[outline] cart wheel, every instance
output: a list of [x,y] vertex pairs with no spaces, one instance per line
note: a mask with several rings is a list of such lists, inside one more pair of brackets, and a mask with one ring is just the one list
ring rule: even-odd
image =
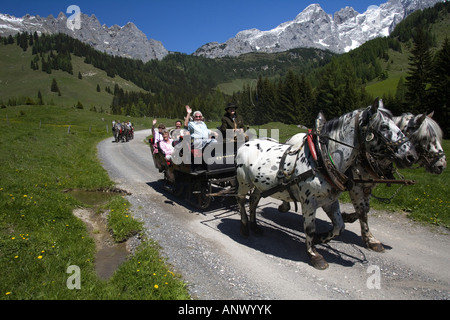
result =
[[212,201],[211,197],[207,196],[207,194],[211,193],[211,188],[210,184],[207,181],[203,182],[197,182],[194,188],[194,192],[197,198],[197,208],[202,209],[207,209],[210,205]]
[[175,182],[173,192],[176,197],[182,197],[182,196],[184,193],[184,184],[183,184],[179,182]]

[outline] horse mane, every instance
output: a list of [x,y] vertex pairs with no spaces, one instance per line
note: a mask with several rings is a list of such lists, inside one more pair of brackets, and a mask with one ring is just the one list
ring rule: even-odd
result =
[[408,112],[409,113],[404,113],[400,116],[396,117],[393,118],[394,121],[403,132],[408,125],[410,121],[410,120],[414,118],[414,116],[413,114]]
[[[333,119],[327,122],[326,123],[323,128],[323,133],[327,134],[338,131],[342,131],[344,125],[347,125],[349,119],[353,119],[357,113],[360,113],[360,122],[368,118],[368,114],[370,107],[368,108],[355,110],[342,116],[338,118]],[[377,113],[376,112],[375,118],[370,120],[375,128],[378,128],[381,122],[387,118],[392,120],[393,116],[392,112],[384,107],[380,106]]]
[[335,118],[326,122],[323,127],[322,132],[323,134],[327,135],[332,132],[341,132],[345,124],[349,122],[345,121],[352,118],[355,111],[354,112],[348,113],[337,118]]
[[[435,136],[437,137],[440,143],[442,143],[443,132],[438,123],[431,118],[426,116],[420,127],[411,135],[411,139],[419,142],[424,145],[429,145],[432,141],[432,137]],[[418,119],[423,115],[419,115],[414,118],[414,121]]]

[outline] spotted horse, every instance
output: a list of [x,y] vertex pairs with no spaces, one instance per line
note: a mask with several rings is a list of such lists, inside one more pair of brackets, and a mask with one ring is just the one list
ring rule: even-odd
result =
[[[377,184],[369,181],[376,181],[383,182],[383,179],[388,179],[392,177],[394,173],[394,169],[389,161],[371,161],[367,158],[359,160],[353,170],[353,175],[358,177],[366,183],[355,184],[349,192],[355,211],[354,213],[343,213],[343,218],[345,223],[352,223],[359,219],[361,227],[361,237],[368,248],[378,252],[384,252],[384,247],[381,242],[374,237],[369,228],[368,221],[368,213],[370,209],[370,201],[373,190]],[[396,124],[409,139],[414,146],[419,158],[416,163],[430,173],[439,175],[446,169],[446,157],[442,145],[442,131],[438,124],[432,118],[433,113],[414,115],[410,113],[405,113],[400,116],[392,118]]]
[[[402,165],[409,166],[417,157],[413,147],[393,121],[378,111],[379,104],[377,100],[371,107],[351,112],[324,124],[322,115],[318,117],[316,127],[320,128],[320,135],[315,133],[316,141],[322,139],[321,148],[327,150],[322,160],[328,164],[332,163],[331,167],[324,171],[321,164],[316,160],[315,153],[303,144],[295,150],[292,146],[268,140],[252,140],[238,149],[235,160],[237,179],[237,196],[241,217],[241,235],[248,236],[252,232],[259,234],[263,232],[256,223],[256,209],[261,197],[271,197],[289,202],[301,202],[306,242],[306,251],[313,267],[322,270],[328,268],[328,264],[321,254],[315,248],[316,244],[326,243],[343,232],[344,224],[337,199],[343,191],[343,185],[350,181],[344,174],[354,163],[360,152],[370,152],[379,153],[385,150],[390,150],[390,156]],[[320,234],[315,232],[315,221],[316,209],[324,207],[334,227],[328,232]],[[250,192],[250,220],[245,209],[246,195]],[[402,138],[401,146],[397,148],[389,147],[399,141]],[[336,179],[329,179],[332,175]]]

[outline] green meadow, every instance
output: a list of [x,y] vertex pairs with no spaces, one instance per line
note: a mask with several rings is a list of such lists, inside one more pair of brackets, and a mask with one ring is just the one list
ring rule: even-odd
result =
[[[114,188],[114,184],[98,161],[96,147],[97,143],[108,137],[112,137],[110,127],[113,116],[70,107],[42,106],[35,105],[0,108],[0,128],[2,135],[0,142],[0,266],[2,273],[0,284],[0,299],[84,299],[189,299],[185,285],[178,275],[174,274],[159,253],[159,247],[149,239],[141,246],[136,254],[125,262],[108,281],[100,280],[95,271],[95,243],[90,237],[84,223],[71,213],[76,207],[87,207],[65,191],[73,189],[93,190]],[[108,220],[110,229],[119,231],[114,237],[119,241],[124,241],[130,235],[141,231],[142,225],[132,218],[133,209],[125,198],[119,194],[98,210],[114,212]],[[81,284],[80,288],[69,289],[70,265],[79,267]],[[151,119],[131,119],[138,130],[151,127]]]

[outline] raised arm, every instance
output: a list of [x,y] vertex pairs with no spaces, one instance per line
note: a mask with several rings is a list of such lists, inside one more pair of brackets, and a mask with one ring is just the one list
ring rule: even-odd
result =
[[189,123],[191,112],[192,114],[192,110],[189,105],[186,105],[187,117],[186,115],[184,126],[185,124],[186,129],[187,128]]
[[157,119],[154,119],[152,123],[152,134],[155,139],[155,126],[157,122]]

